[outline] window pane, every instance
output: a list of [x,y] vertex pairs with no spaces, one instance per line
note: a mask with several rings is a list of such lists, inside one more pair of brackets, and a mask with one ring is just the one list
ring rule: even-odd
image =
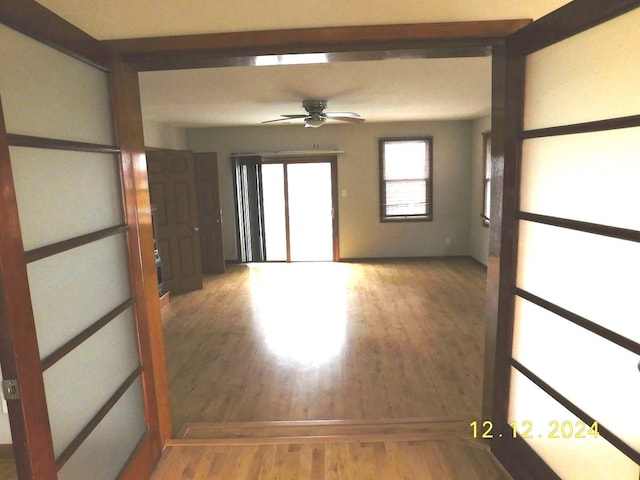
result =
[[428,172],[426,154],[426,143],[423,139],[419,141],[385,142],[384,147],[384,180],[417,179],[428,178]]
[[284,164],[262,164],[262,171],[263,202],[264,216],[266,261],[287,261],[286,231],[285,206],[284,185]]
[[386,215],[391,216],[420,215],[427,215],[426,194],[426,181],[395,181],[386,183]]
[[486,180],[485,183],[485,188],[484,209],[484,214],[488,219],[490,216],[490,209],[491,191],[491,187],[490,180]]
[[290,232],[290,261],[333,261],[333,229],[331,163],[302,163],[287,165],[288,177],[288,189]]

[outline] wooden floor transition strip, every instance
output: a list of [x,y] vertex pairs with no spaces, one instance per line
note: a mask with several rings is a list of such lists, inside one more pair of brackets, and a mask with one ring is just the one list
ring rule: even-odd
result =
[[188,424],[184,426],[178,439],[170,440],[167,444],[173,446],[275,444],[315,443],[366,441],[399,441],[444,440],[471,441],[479,443],[472,439],[466,420],[447,418],[415,418],[411,419],[288,421],[221,423],[205,424]]

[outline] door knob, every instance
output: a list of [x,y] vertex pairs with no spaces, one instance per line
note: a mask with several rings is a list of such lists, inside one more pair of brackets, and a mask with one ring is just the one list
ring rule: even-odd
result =
[[197,226],[193,226],[192,229],[193,232],[195,233],[199,232],[199,227]]

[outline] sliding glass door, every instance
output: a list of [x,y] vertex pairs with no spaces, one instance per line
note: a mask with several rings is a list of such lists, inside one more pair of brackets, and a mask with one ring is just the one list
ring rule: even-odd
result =
[[[338,259],[336,161],[336,157],[292,158],[263,159],[258,162],[251,156],[252,175],[244,175],[248,167],[243,159],[236,159],[237,173],[238,226],[240,234],[241,261],[330,261]],[[260,256],[245,254],[250,252],[262,252]]]

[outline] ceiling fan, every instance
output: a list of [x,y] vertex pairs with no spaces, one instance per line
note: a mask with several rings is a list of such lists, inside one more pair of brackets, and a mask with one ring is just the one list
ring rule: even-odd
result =
[[361,123],[366,120],[359,115],[351,112],[325,112],[327,105],[327,100],[304,100],[302,104],[307,113],[305,114],[285,114],[280,116],[285,118],[265,121],[261,123],[271,123],[285,121],[295,119],[304,119],[305,127],[310,128],[316,128],[321,126],[328,120],[335,120],[352,123]]

